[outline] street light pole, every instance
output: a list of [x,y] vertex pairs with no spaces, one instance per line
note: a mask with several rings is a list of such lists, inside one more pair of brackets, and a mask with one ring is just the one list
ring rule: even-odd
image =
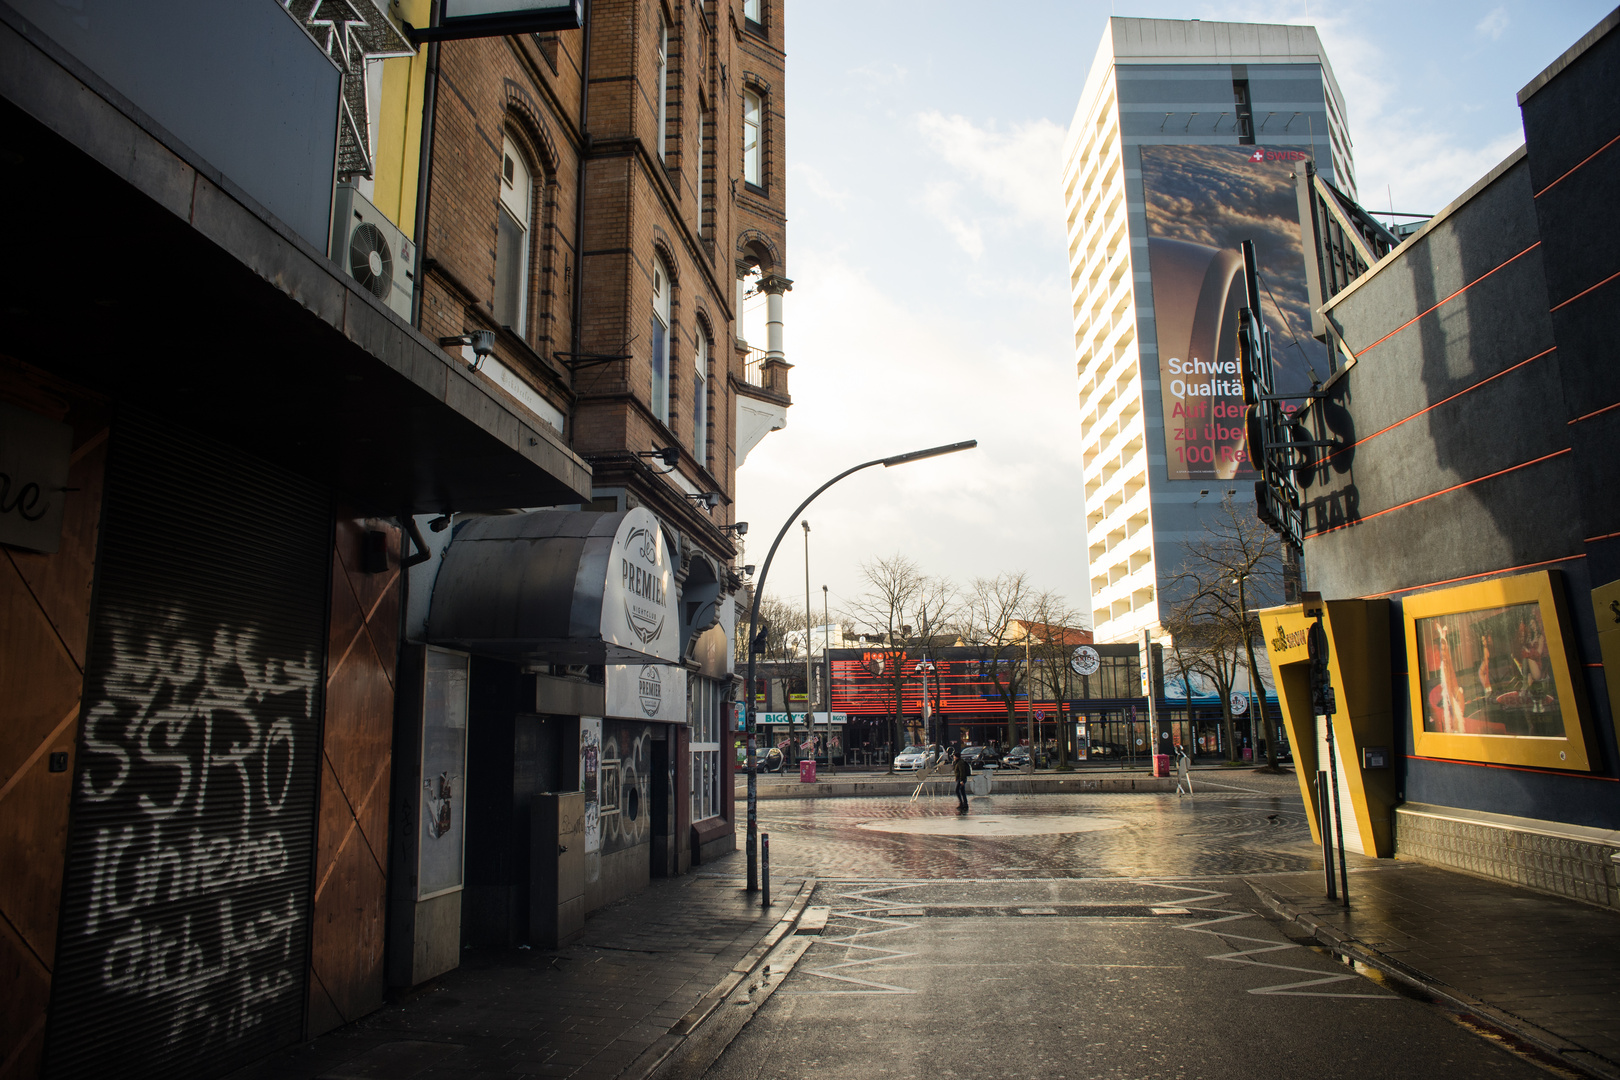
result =
[[804,535],[805,553],[805,583],[806,625],[804,638],[806,653],[806,681],[807,735],[812,741],[812,761],[814,761],[813,741],[814,737],[814,689],[813,664],[810,634],[811,621],[809,559],[808,549],[810,528],[807,520],[800,520]]
[[824,702],[826,718],[826,731],[824,741],[828,770],[832,773],[833,767],[831,751],[831,667],[829,646],[830,622],[828,611],[828,586],[823,584],[824,602],[824,644],[823,657],[825,676],[825,689]]
[[757,632],[759,612],[766,579],[776,551],[795,519],[821,494],[836,483],[858,471],[877,465],[890,467],[977,447],[976,439],[940,446],[865,462],[843,471],[819,487],[797,507],[784,523],[773,542],[755,580],[755,591],[749,623],[750,635],[746,684],[748,688],[746,718],[747,752],[745,768],[747,773],[746,889],[750,892],[759,890],[757,801],[757,712],[753,693],[759,637]]

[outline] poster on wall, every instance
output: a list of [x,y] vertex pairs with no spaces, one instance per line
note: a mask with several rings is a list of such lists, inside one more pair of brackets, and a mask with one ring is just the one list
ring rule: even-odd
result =
[[[1237,342],[1238,312],[1247,302],[1240,243],[1253,240],[1262,288],[1261,306],[1272,337],[1275,388],[1284,396],[1302,393],[1329,372],[1326,347],[1310,336],[1311,323],[1295,173],[1310,158],[1307,148],[1264,146],[1142,146],[1140,150],[1168,476],[1171,480],[1243,480],[1257,477],[1247,458],[1241,371]],[[1293,412],[1300,402],[1287,402],[1284,411]]]
[[1569,666],[1561,588],[1553,572],[1540,572],[1409,596],[1402,603],[1407,639],[1414,747],[1418,755],[1585,771],[1589,768],[1583,703]]
[[585,850],[587,854],[599,853],[601,845],[601,781],[603,720],[599,717],[580,717],[580,790],[584,793],[585,813]]
[[463,850],[465,807],[465,766],[470,656],[466,654],[430,646],[426,653],[421,768],[421,834],[419,838],[418,900],[460,890],[463,884]]

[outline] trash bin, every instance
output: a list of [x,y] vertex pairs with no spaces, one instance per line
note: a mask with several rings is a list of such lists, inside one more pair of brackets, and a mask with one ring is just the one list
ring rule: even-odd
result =
[[1171,759],[1169,755],[1165,754],[1155,754],[1153,757],[1153,776],[1158,777],[1168,777],[1171,773]]
[[800,779],[802,783],[812,783],[816,782],[817,776],[817,762],[813,759],[804,759],[799,762],[799,769]]

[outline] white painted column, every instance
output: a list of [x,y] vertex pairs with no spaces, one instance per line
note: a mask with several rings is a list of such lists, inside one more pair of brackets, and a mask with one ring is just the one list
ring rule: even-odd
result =
[[783,359],[783,291],[779,288],[772,288],[767,294],[767,358],[772,359]]

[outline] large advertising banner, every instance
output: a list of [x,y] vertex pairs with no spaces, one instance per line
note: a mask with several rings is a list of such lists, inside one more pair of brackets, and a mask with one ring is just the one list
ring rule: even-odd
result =
[[1175,480],[1240,480],[1258,477],[1247,458],[1238,338],[1239,312],[1246,302],[1240,244],[1253,240],[1261,285],[1261,306],[1272,337],[1275,388],[1282,395],[1301,394],[1328,371],[1326,347],[1310,336],[1310,315],[1295,173],[1310,158],[1307,148],[1237,146],[1143,146],[1141,157],[1169,478]]

